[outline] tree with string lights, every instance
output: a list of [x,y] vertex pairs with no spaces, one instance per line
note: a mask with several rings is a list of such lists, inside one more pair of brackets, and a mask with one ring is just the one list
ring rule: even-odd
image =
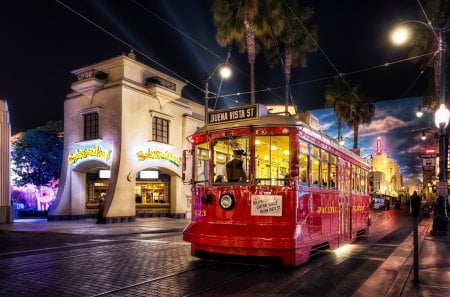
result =
[[27,184],[32,184],[38,187],[46,185],[50,182],[59,178],[62,164],[63,152],[62,132],[63,130],[61,121],[48,123],[44,126],[28,130],[21,135],[17,140],[12,142],[12,147],[11,154],[13,163],[12,170],[17,177],[13,180],[17,186],[23,186]]

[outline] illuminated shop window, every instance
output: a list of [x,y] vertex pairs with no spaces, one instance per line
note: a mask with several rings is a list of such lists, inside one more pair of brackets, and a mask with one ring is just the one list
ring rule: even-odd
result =
[[151,205],[155,206],[162,205],[168,206],[170,202],[169,195],[169,182],[154,181],[156,182],[141,182],[137,181],[135,189],[135,201],[136,205],[141,207],[146,205],[151,206]]
[[152,140],[155,141],[165,143],[169,143],[169,121],[165,119],[161,118],[155,116],[155,117],[152,118]]
[[87,113],[83,115],[84,117],[84,139],[87,140],[99,138],[99,116],[97,112],[92,112],[94,113]]
[[106,194],[108,190],[108,180],[100,177],[98,172],[94,173],[88,172],[87,174],[86,172],[87,193],[86,206],[87,212],[92,214],[96,212],[100,197],[106,198]]

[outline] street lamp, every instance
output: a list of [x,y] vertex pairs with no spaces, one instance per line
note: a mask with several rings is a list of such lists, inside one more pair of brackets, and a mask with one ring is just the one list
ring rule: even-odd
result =
[[205,105],[205,125],[209,124],[208,123],[208,113],[209,107],[208,109],[209,95],[209,80],[213,77],[217,70],[219,70],[219,72],[220,76],[224,79],[228,79],[231,75],[232,73],[231,69],[226,62],[225,63],[221,63],[215,67],[215,68],[209,76],[206,72],[204,79],[205,85],[204,95]]
[[450,29],[450,25],[445,23],[445,17],[444,13],[441,13],[441,18],[439,27],[432,26],[431,22],[427,23],[415,20],[407,21],[402,22],[401,26],[391,35],[392,41],[396,44],[402,44],[409,38],[409,31],[405,24],[410,23],[417,23],[425,26],[432,31],[433,35],[438,39],[439,63],[439,78],[440,87],[439,108],[435,114],[435,122],[436,126],[439,130],[439,165],[438,208],[438,212],[435,216],[433,223],[433,231],[446,232],[448,220],[447,215],[447,202],[448,190],[447,171],[448,155],[447,132],[447,127],[449,119],[449,112],[446,106],[446,82],[445,78],[446,48],[446,34]]
[[[447,158],[448,154],[447,135],[447,126],[449,121],[450,113],[443,103],[439,108],[435,114],[435,124],[439,131],[439,177],[438,196],[439,194],[438,203],[438,213],[435,219],[441,220],[443,225],[445,222],[445,226],[441,226],[442,228],[445,227],[445,230],[435,230],[438,226],[433,226],[433,230],[438,231],[447,231],[447,197],[448,193],[447,172]],[[440,222],[435,222],[438,224]]]
[[421,118],[423,115],[424,114],[422,110],[423,108],[427,108],[431,110],[435,108],[430,107],[432,106],[424,105],[420,105],[418,107],[417,106],[416,117]]

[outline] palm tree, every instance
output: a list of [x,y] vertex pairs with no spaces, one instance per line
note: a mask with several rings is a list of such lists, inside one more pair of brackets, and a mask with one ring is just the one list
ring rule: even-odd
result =
[[337,139],[339,142],[341,138],[341,132],[342,122],[349,118],[351,101],[353,97],[351,88],[342,78],[338,77],[331,83],[327,85],[324,95],[326,100],[325,105],[326,108],[332,107],[337,119],[337,128],[338,132]]
[[216,36],[216,41],[223,47],[227,46],[235,42],[238,47],[240,53],[247,52],[250,69],[250,78],[251,104],[255,104],[255,88],[254,67],[256,56],[260,48],[256,38],[259,36],[264,36],[270,28],[266,15],[270,15],[274,19],[278,19],[281,9],[280,1],[274,0],[215,0],[212,6],[213,20],[217,29]]
[[353,149],[356,150],[358,149],[359,125],[364,124],[369,125],[371,122],[375,114],[375,106],[370,103],[370,99],[365,95],[360,86],[355,86],[353,89],[353,99],[350,104],[350,111],[345,120],[348,126],[353,128],[354,136],[354,140]]
[[285,79],[285,104],[287,112],[289,97],[289,86],[291,75],[291,68],[300,66],[306,69],[307,65],[306,55],[317,50],[317,26],[311,25],[310,21],[314,13],[313,8],[303,7],[299,6],[296,0],[286,0],[280,18],[271,22],[272,24],[276,24],[275,29],[284,28],[277,37],[275,34],[270,34],[261,38],[265,51],[266,57],[271,67],[275,66],[282,59],[281,63],[283,68]]

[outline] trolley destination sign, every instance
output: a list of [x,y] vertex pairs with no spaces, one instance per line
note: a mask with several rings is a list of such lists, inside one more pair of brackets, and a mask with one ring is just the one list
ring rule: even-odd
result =
[[258,109],[258,105],[250,105],[252,106],[247,106],[236,108],[229,109],[225,109],[214,111],[208,113],[208,124],[220,124],[235,121],[249,120],[256,119],[259,117]]

